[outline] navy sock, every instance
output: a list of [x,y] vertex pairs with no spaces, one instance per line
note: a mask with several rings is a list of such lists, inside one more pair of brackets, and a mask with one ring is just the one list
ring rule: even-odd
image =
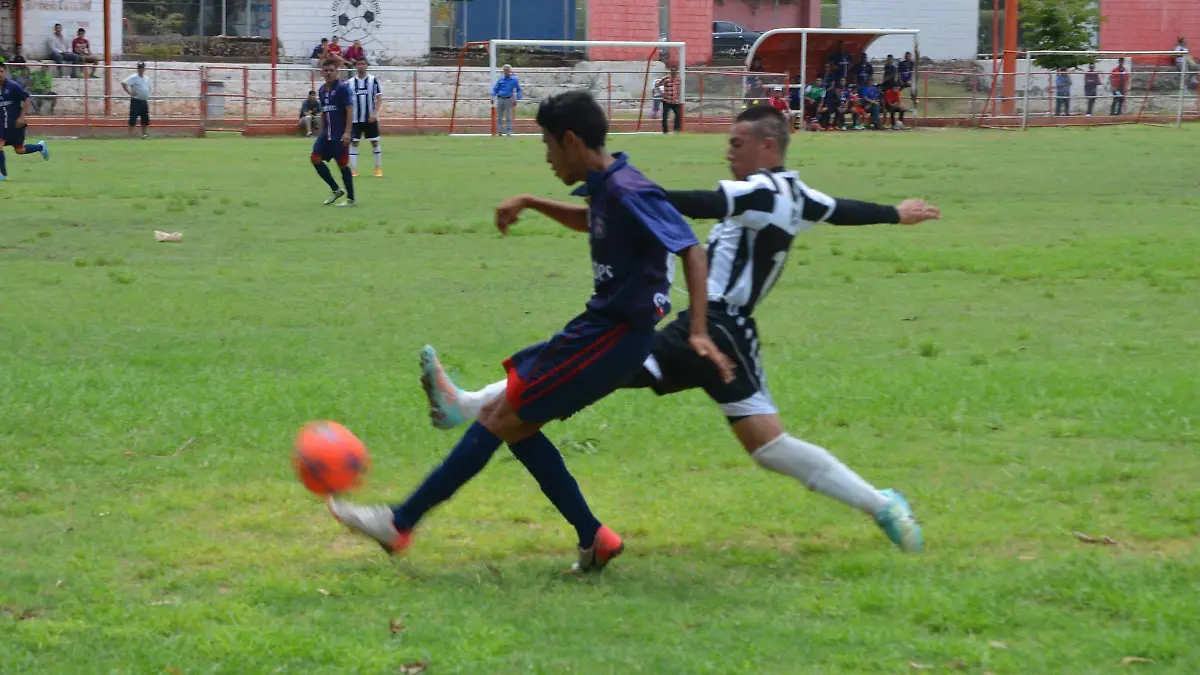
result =
[[343,182],[347,192],[347,196],[349,200],[355,200],[355,195],[353,181],[352,170],[347,166],[340,166]]
[[42,151],[43,147],[41,142],[37,142],[39,143],[27,144],[24,147],[25,152],[31,154],[35,153],[39,153]]
[[401,505],[392,507],[395,527],[401,530],[413,529],[426,512],[450,498],[454,493],[482,470],[503,441],[477,421],[471,425],[450,454],[439,467],[430,473],[414,493]]
[[326,183],[330,187],[331,191],[338,191],[338,184],[335,182],[329,169],[325,163],[321,162],[313,165],[318,174]]
[[537,481],[541,489],[568,522],[577,530],[580,548],[589,548],[593,545],[596,533],[601,525],[590,510],[575,479],[569,472],[559,451],[545,435],[539,432],[530,437],[511,445],[510,449]]
[[4,151],[3,147],[0,147],[0,175],[7,176],[6,165],[6,154]]

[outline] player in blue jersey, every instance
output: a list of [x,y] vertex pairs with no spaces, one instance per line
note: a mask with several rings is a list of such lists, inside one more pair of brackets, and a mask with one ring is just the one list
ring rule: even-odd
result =
[[335,498],[328,501],[331,514],[344,525],[377,541],[387,552],[396,553],[408,548],[413,530],[425,513],[449,498],[484,467],[502,443],[506,443],[565,519],[575,527],[579,543],[578,570],[598,571],[623,550],[622,538],[594,517],[556,447],[539,430],[549,421],[567,418],[613,392],[638,372],[652,348],[655,326],[669,310],[669,258],[672,253],[681,257],[691,299],[690,347],[704,359],[702,368],[711,368],[727,382],[733,379],[732,362],[715,347],[707,332],[706,261],[704,250],[678,211],[668,203],[665,191],[632,166],[624,154],[610,155],[605,147],[608,124],[602,109],[586,91],[571,91],[543,100],[536,115],[552,170],[566,185],[584,184],[572,193],[586,198],[587,207],[523,195],[504,202],[497,210],[497,227],[506,234],[524,209],[534,209],[575,231],[589,235],[595,290],[584,311],[548,341],[526,347],[504,362],[508,382],[507,395],[489,402],[447,458],[403,504],[359,506]]
[[30,96],[17,82],[8,78],[6,66],[0,62],[0,181],[7,180],[7,173],[4,146],[11,146],[18,155],[40,153],[45,161],[49,159],[49,151],[45,142],[30,144],[25,143],[27,115],[31,104]]
[[[314,143],[311,155],[311,161],[317,173],[331,189],[332,195],[324,201],[325,206],[333,204],[344,196],[348,199],[337,206],[351,206],[356,205],[352,173],[349,164],[349,151],[351,140],[351,128],[349,123],[353,114],[353,96],[348,86],[338,78],[337,63],[327,59],[321,66],[325,82],[318,91],[318,98],[323,119],[320,133]],[[332,160],[339,166],[345,189],[340,188],[325,163]]]

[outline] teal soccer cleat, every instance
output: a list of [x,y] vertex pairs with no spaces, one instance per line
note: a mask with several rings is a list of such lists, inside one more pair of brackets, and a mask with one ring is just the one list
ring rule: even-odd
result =
[[892,489],[885,489],[880,492],[888,499],[888,504],[874,516],[877,524],[894,544],[906,552],[916,553],[923,549],[923,538],[921,526],[916,520],[908,503],[902,494]]
[[464,424],[467,420],[456,404],[447,401],[445,393],[439,388],[439,379],[444,379],[443,386],[448,386],[457,391],[457,387],[442,370],[433,347],[428,345],[422,350],[420,361],[421,375],[421,383],[427,397],[430,408],[430,417],[433,427],[444,430],[450,429]]

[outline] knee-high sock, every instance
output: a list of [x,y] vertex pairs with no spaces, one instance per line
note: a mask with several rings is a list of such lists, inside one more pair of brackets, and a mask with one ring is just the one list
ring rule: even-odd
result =
[[509,446],[513,453],[537,481],[541,489],[567,521],[576,529],[580,547],[585,549],[593,546],[596,533],[601,525],[592,513],[576,481],[567,469],[560,453],[544,434],[538,432],[533,435]]
[[887,505],[887,500],[871,485],[839,461],[825,449],[793,437],[785,433],[753,452],[753,458],[761,467],[795,478],[814,491],[865,512],[873,516]]
[[340,166],[343,181],[347,194],[349,200],[355,200],[355,195],[352,172],[349,166]]
[[331,190],[335,192],[339,189],[327,165],[323,162],[319,162],[313,165],[319,176],[324,180]]
[[358,154],[358,144],[352,143],[350,147],[349,154],[349,165],[352,170],[357,170]]
[[483,469],[501,444],[502,440],[476,421],[469,428],[442,464],[429,474],[415,492],[403,504],[392,506],[395,528],[402,530],[413,529],[428,511],[451,497],[459,489]]
[[373,150],[375,166],[376,169],[380,169],[382,166],[382,158],[381,141],[377,141],[373,143]]

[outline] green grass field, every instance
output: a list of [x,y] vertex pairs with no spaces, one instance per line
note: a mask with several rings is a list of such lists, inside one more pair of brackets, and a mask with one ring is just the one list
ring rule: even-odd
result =
[[[925,527],[927,553],[903,556],[865,518],[752,465],[704,396],[622,392],[550,431],[601,518],[627,537],[627,553],[598,579],[566,575],[575,538],[518,463],[501,450],[489,470],[425,522],[408,558],[393,560],[341,529],[295,479],[288,459],[295,430],[309,418],[339,419],[366,440],[376,462],[360,501],[401,499],[457,440],[429,427],[415,367],[419,347],[432,342],[466,385],[497,380],[506,355],[553,332],[581,308],[592,283],[584,239],[533,215],[505,240],[491,230],[492,206],[517,191],[562,196],[536,139],[385,138],[386,179],[361,178],[358,210],[327,209],[303,139],[52,142],[52,162],[8,156],[10,180],[0,186],[0,672],[25,674],[144,673],[402,674],[427,661],[429,673],[996,673],[1196,672],[1200,667],[1200,460],[1196,427],[1200,425],[1200,192],[1194,162],[1200,129],[1102,128],[1011,133],[961,131],[799,136],[790,161],[816,189],[882,202],[922,196],[944,207],[944,220],[914,228],[820,228],[798,239],[787,272],[759,312],[771,385],[792,434],[825,445],[878,486],[904,489]],[[670,187],[703,188],[726,176],[722,136],[615,137],[649,175]],[[183,231],[182,244],[155,244],[154,230]],[[1082,543],[1073,532],[1115,539],[1116,545]]]

